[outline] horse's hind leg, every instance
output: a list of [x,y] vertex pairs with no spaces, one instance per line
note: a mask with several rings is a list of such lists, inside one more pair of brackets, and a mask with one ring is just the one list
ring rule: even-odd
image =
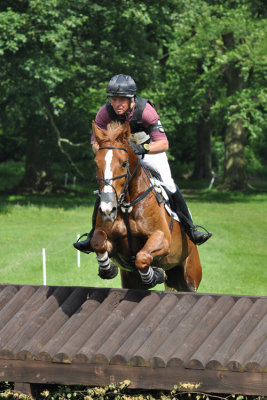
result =
[[199,286],[200,283],[202,278],[202,269],[200,261],[199,256],[198,250],[196,245],[193,245],[188,256],[185,261],[184,274],[185,279],[189,287],[196,291]]
[[167,277],[164,283],[165,286],[165,290],[173,290],[180,291],[184,292],[195,291],[194,289],[189,286],[185,279],[184,274],[184,267],[182,266],[175,266],[175,267],[169,270],[165,271]]
[[165,281],[165,286],[166,290],[174,289],[178,291],[192,291],[192,292],[196,291],[200,283],[202,276],[202,270],[201,266],[198,252],[197,247],[193,245],[188,256],[184,262],[183,265],[179,265],[171,269],[166,271],[167,278]]

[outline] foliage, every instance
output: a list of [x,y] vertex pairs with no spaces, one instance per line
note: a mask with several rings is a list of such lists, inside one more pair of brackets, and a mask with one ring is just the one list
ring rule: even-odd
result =
[[[213,121],[212,133],[216,143],[224,133],[225,127],[238,118],[242,118],[245,127],[252,138],[264,138],[266,131],[266,120],[263,115],[266,113],[267,95],[265,82],[267,63],[266,57],[265,20],[257,18],[250,10],[248,2],[239,2],[235,7],[215,4],[204,1],[196,1],[190,2],[184,1],[184,10],[174,17],[175,40],[170,42],[167,74],[167,78],[164,88],[164,106],[165,115],[173,125],[169,128],[181,137],[184,131],[188,143],[194,143],[194,134],[201,119]],[[229,88],[226,75],[231,73],[235,79],[244,80],[244,88],[238,89]],[[181,157],[181,150],[176,150],[177,158]],[[228,36],[232,37],[231,45],[227,44]],[[176,120],[172,117],[176,113]]]
[[[1,29],[0,52],[2,61],[0,69],[2,101],[4,112],[1,117],[5,134],[12,140],[22,140],[23,147],[30,145],[26,141],[29,125],[37,116],[41,117],[40,128],[42,132],[42,138],[46,143],[45,150],[60,162],[63,162],[55,150],[56,143],[60,144],[60,132],[71,142],[88,142],[90,129],[90,124],[98,108],[105,101],[104,88],[110,75],[122,69],[129,73],[134,67],[136,75],[148,81],[151,77],[154,58],[153,53],[157,53],[157,45],[151,45],[151,35],[146,33],[146,26],[152,23],[147,10],[151,6],[142,4],[137,8],[134,2],[116,1],[112,7],[106,7],[105,1],[93,2],[82,0],[71,5],[65,0],[50,0],[46,2],[39,0],[22,2],[20,7],[12,2],[5,2],[1,5],[0,22]],[[74,159],[86,157],[88,166],[91,153],[81,147],[73,150]],[[127,41],[134,31],[135,40]],[[122,14],[117,14],[117,7],[124,10]],[[142,85],[141,78],[137,79],[137,84]]]
[[11,161],[2,162],[1,165],[0,170],[0,174],[1,190],[5,192],[8,192],[14,190],[14,188],[19,182],[22,178],[24,171],[24,162],[22,161],[17,161],[9,160]]
[[[39,389],[34,397],[16,393],[11,387],[0,393],[0,398],[14,400],[14,399],[29,400],[37,399],[38,400],[66,400],[70,399],[81,400],[155,400],[223,400],[263,400],[263,396],[249,396],[237,394],[232,394],[228,395],[224,394],[219,394],[205,393],[196,391],[188,392],[189,387],[185,388],[185,384],[179,384],[169,391],[151,391],[139,389],[129,389],[130,381],[126,380],[117,384],[113,383],[102,387],[65,386],[58,386],[54,385],[39,387]],[[3,386],[3,390],[7,386],[11,386],[6,382]],[[0,388],[2,386],[0,381]]]
[[[34,152],[39,155],[30,162],[42,164],[38,168],[48,169],[47,158],[64,171],[77,174],[87,181],[91,179],[88,169],[92,159],[89,142],[91,123],[98,109],[105,102],[105,87],[111,76],[117,73],[131,74],[136,80],[139,94],[149,97],[156,104],[171,144],[169,154],[175,174],[181,175],[193,168],[198,150],[196,136],[200,126],[207,121],[211,123],[210,133],[213,137],[213,170],[222,175],[224,155],[216,150],[223,141],[226,127],[239,117],[250,135],[245,145],[249,149],[246,153],[247,172],[266,174],[266,168],[260,168],[261,163],[266,166],[266,96],[266,65],[265,18],[263,1],[240,0],[236,2],[207,0],[151,1],[116,0],[111,3],[106,0],[81,0],[71,3],[66,0],[24,0],[18,1],[2,0],[0,6],[0,152],[1,160],[26,160],[26,174],[29,170],[27,163]],[[232,89],[231,81],[241,81],[243,87]]]

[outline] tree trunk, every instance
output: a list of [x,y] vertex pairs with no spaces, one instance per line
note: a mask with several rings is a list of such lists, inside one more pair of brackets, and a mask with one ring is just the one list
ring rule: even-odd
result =
[[197,179],[209,179],[212,177],[211,166],[212,165],[211,160],[211,122],[206,120],[202,118],[199,125],[197,130],[196,155],[194,170],[191,177]]
[[29,120],[27,125],[25,128],[27,131],[27,144],[25,168],[24,176],[17,190],[29,193],[44,193],[51,192],[53,188],[53,184],[51,176],[50,166],[51,160],[49,156],[49,144],[51,147],[51,138],[48,138],[47,132],[45,132],[45,125],[43,121],[40,121],[38,117],[34,116]]
[[[235,190],[243,190],[247,188],[247,185],[245,173],[245,163],[244,150],[248,136],[242,120],[241,118],[236,118],[227,128],[225,134],[225,153],[224,176],[224,181],[220,187],[224,189]],[[233,62],[225,68],[224,74],[227,84],[227,95],[231,96],[237,92],[242,91],[245,87],[245,83],[242,77],[237,63]],[[230,49],[234,47],[235,42],[233,34],[232,32],[225,35],[223,38],[225,46]],[[238,111],[238,104],[236,104],[236,114]]]
[[247,138],[247,133],[243,125],[242,119],[238,119],[231,124],[231,125],[227,127],[225,137],[225,158],[224,177],[224,181],[222,186],[224,189],[237,190],[243,190],[247,188],[245,173],[245,164],[244,151],[245,145]]

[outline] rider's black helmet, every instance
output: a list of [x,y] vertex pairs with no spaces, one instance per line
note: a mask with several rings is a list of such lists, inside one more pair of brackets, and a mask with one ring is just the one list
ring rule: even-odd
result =
[[107,87],[107,97],[128,97],[130,98],[135,96],[136,94],[136,85],[134,80],[128,75],[119,74],[112,77]]

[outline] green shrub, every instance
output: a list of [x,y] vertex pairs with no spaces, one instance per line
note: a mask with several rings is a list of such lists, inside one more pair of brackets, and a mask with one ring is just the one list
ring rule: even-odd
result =
[[237,394],[221,394],[197,392],[188,392],[189,387],[186,388],[182,385],[175,386],[172,391],[147,390],[137,389],[129,389],[130,381],[126,380],[117,384],[112,383],[111,385],[95,387],[77,386],[37,385],[36,390],[32,397],[17,393],[13,390],[13,385],[6,382],[0,382],[0,398],[11,400],[19,399],[24,400],[86,400],[264,400],[263,396],[249,396]]
[[24,173],[24,162],[22,161],[14,161],[10,160],[12,161],[8,161],[0,163],[0,191],[5,192],[5,191],[9,191],[15,187],[20,181],[21,180]]

